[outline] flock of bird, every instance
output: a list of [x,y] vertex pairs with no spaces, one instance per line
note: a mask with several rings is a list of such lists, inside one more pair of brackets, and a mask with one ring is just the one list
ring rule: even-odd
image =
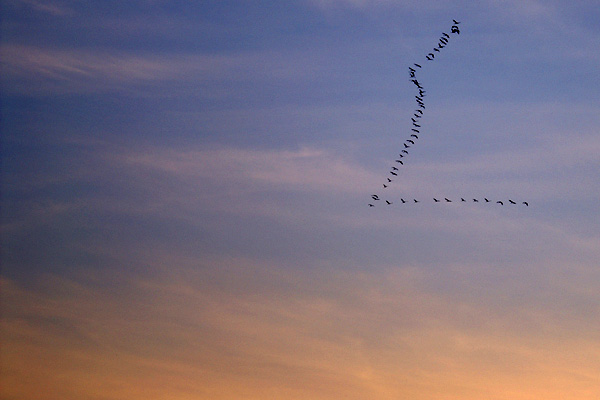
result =
[[[421,134],[422,123],[425,107],[424,99],[426,92],[421,81],[417,80],[417,74],[418,70],[423,68],[421,64],[415,63],[409,69],[410,82],[414,84],[417,90],[417,94],[415,95],[416,107],[411,118],[412,124],[409,138],[403,143],[403,147],[395,160],[396,165],[392,166],[388,176],[383,184],[383,188],[387,189],[394,180],[399,175],[400,169],[404,164],[410,148],[415,145]],[[425,57],[427,62],[434,61],[437,52],[438,53],[447,46],[451,37],[448,33],[442,32],[436,47]],[[450,30],[451,34],[460,34],[459,21],[454,20]],[[383,200],[376,193],[371,196],[373,201]],[[503,206],[505,201],[499,200],[494,202]],[[518,203],[508,198],[508,204],[516,204]],[[482,202],[490,203],[492,201],[484,197]],[[453,201],[445,197],[443,202],[450,203]],[[385,204],[390,205],[395,203],[385,199]],[[432,198],[435,203],[442,202],[442,200]],[[413,204],[421,202],[416,199],[412,199]],[[375,203],[369,203],[368,207],[374,207]],[[401,203],[404,204],[408,202],[401,198]],[[468,202],[463,197],[460,202]],[[472,202],[479,202],[479,200],[474,198]],[[528,202],[522,202],[522,204],[529,206]]]

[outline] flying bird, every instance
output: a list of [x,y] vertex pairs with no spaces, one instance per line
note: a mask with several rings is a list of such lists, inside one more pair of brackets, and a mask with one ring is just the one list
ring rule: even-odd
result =
[[486,198],[484,198],[485,202],[491,202]]
[[467,201],[463,198],[461,198],[462,203],[463,202],[465,202]]
[[476,199],[473,199],[473,202],[480,202]]
[[453,19],[454,24],[458,25],[459,24],[461,23]]
[[418,140],[418,136],[416,134],[412,134],[409,136],[417,138]]
[[432,50],[439,52],[441,51],[437,48],[435,48]]
[[391,205],[393,203],[387,200],[386,201],[387,205]]
[[500,201],[495,202],[501,205],[503,205],[505,204],[501,201]]
[[417,129],[413,128],[411,130],[415,132],[419,133],[421,132]]
[[385,184],[384,185],[383,183],[383,187],[386,188],[389,186]]
[[529,206],[528,202],[524,201],[524,202],[521,203],[525,205],[528,206]]
[[398,168],[394,166],[393,166],[392,165],[392,170],[396,170],[397,172]]
[[405,148],[409,148],[412,146],[410,146],[405,143],[403,144]]
[[392,171],[390,171],[390,175],[391,174],[395,176],[397,176],[397,173],[396,173]]
[[439,202],[441,201],[435,198],[433,198],[434,202]]
[[417,110],[419,109],[415,110],[415,112],[420,112],[418,113],[423,114],[423,111],[421,110]]
[[409,139],[405,141],[409,142],[414,145],[415,143],[413,140]]
[[396,162],[401,164],[402,166],[403,164],[404,163],[400,160],[395,160]]
[[413,122],[413,126],[417,127],[421,127],[421,125],[414,123]]
[[404,152],[402,153],[409,154],[408,151],[404,150],[401,151]]
[[418,68],[422,68],[421,65],[415,63],[414,65],[418,67]]
[[388,183],[391,183],[393,181],[389,178],[387,178]]
[[448,202],[453,202],[447,198],[445,198],[445,201]]
[[444,33],[441,34],[447,38],[450,38],[450,36],[446,33],[442,32]]
[[378,195],[375,194],[371,196],[373,199],[374,200],[380,200],[378,196]]
[[414,203],[418,203],[419,201],[417,199],[413,199]]
[[508,201],[512,204],[516,204],[517,203],[512,200],[510,198]]
[[403,204],[407,202],[402,198],[400,199]]
[[369,207],[374,207],[374,205],[372,204],[368,204]]

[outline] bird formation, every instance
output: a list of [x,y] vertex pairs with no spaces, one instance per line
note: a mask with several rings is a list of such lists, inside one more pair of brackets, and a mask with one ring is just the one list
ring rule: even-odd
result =
[[[389,172],[390,176],[386,177],[386,182],[382,184],[383,189],[387,189],[390,185],[399,175],[399,167],[405,166],[406,157],[410,154],[409,149],[416,144],[422,134],[422,119],[426,108],[424,100],[426,92],[422,82],[418,79],[417,72],[424,67],[418,63],[414,63],[409,69],[409,74],[410,82],[415,85],[417,91],[415,97],[416,106],[410,119],[412,123],[409,138],[404,141],[402,148],[395,160],[396,164],[392,166]],[[448,45],[452,34],[460,35],[460,31],[459,26],[460,22],[453,19],[453,24],[450,29],[450,34],[443,31],[438,41],[437,46],[433,48],[432,52],[428,53],[425,58],[427,62],[433,61],[438,53]],[[374,194],[370,197],[375,201],[381,200],[378,194]],[[386,199],[384,204],[391,205],[394,203]],[[453,201],[444,197],[444,202],[449,203]],[[509,199],[509,204],[517,204],[517,202]],[[497,204],[504,205],[504,201],[498,200]],[[368,203],[369,207],[375,207],[375,203]],[[404,199],[400,199],[402,204],[408,203]],[[419,200],[413,198],[413,203],[419,203]],[[441,202],[439,199],[433,198],[434,202]],[[460,202],[468,202],[463,197]],[[485,202],[491,202],[487,198],[483,198]],[[528,202],[520,202],[528,207]],[[479,200],[474,198],[472,202],[479,202]]]
[[[451,203],[454,201],[444,196],[443,200],[436,198],[432,198],[434,203]],[[483,198],[481,202],[487,203],[493,203],[503,205],[506,203],[501,200],[496,201],[490,200],[487,198]],[[373,194],[371,197],[373,201],[378,201],[383,200],[377,194]],[[411,203],[410,199],[406,200],[402,198],[400,198],[401,204]],[[512,199],[508,199],[508,203],[512,205],[520,204]],[[385,204],[390,205],[395,203],[385,199]],[[478,198],[472,198],[472,202],[476,203],[480,202]],[[412,203],[420,203],[422,200],[412,199]],[[461,197],[460,202],[464,202],[466,203],[471,201],[465,199]],[[530,204],[526,201],[522,201],[521,204],[527,206]],[[369,203],[368,206],[371,207],[375,207],[375,203]],[[455,201],[458,202],[458,200]]]

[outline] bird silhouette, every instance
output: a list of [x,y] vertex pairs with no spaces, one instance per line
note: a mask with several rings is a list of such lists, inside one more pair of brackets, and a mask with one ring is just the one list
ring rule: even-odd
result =
[[453,202],[447,198],[445,198],[445,201],[448,202]]
[[439,52],[441,51],[437,48],[435,48],[432,50]]
[[386,201],[387,205],[389,205],[393,204],[393,203],[387,200]]
[[[444,43],[442,44],[446,44],[448,43],[448,39],[444,37],[441,37],[440,40],[440,42]],[[444,33],[444,35],[446,35],[449,39],[449,36],[448,35]]]
[[454,24],[457,25],[461,23],[453,19]]
[[368,204],[369,207],[374,207],[374,205],[372,204]]
[[491,202],[486,198],[484,198],[485,202]]
[[371,196],[373,199],[374,200],[379,200],[379,199],[378,195],[375,194]]
[[404,150],[401,151],[404,152],[402,153],[409,154],[408,151]]
[[473,199],[473,202],[480,202],[476,199]]
[[447,38],[450,38],[450,36],[446,33],[442,32],[444,33],[441,34]]
[[500,201],[495,202],[501,205],[503,205],[505,204],[501,201]]
[[441,201],[435,198],[433,198],[434,202],[439,202]]
[[430,56],[432,59],[436,56],[432,53],[429,53],[428,56]]
[[418,203],[419,201],[417,199],[413,199],[414,203]]
[[395,160],[396,162],[401,164],[402,165],[403,165],[403,161],[399,160]]
[[463,198],[461,198],[462,203],[463,202],[465,202],[467,201]]
[[404,146],[404,148],[409,148],[412,146],[410,146],[405,143],[403,144]]
[[417,118],[422,118],[422,116],[418,114],[414,113],[416,114],[412,114]]
[[423,111],[417,109],[417,110],[414,111],[416,112],[420,112],[418,113],[423,114]]
[[415,63],[414,65],[418,67],[418,68],[422,68],[421,65]]
[[516,204],[517,203],[512,200],[510,198],[508,201],[512,204]]
[[528,202],[524,201],[524,202],[521,203],[525,205],[528,206],[529,206]]
[[407,202],[402,198],[400,199],[403,204]]
[[415,143],[413,140],[409,139],[405,141],[409,142],[414,145]]
[[397,176],[397,173],[396,173],[392,171],[390,171],[390,175],[391,174],[395,176]]
[[398,171],[397,170],[399,169],[397,167],[393,166],[392,165],[392,170]]
[[388,183],[391,183],[393,181],[389,178],[387,178]]
[[421,125],[414,123],[413,122],[413,126],[418,127],[419,127],[420,129]]
[[417,129],[411,128],[411,130],[417,133],[419,133],[421,132]]
[[383,183],[383,187],[386,188],[389,186],[385,184],[384,185]]
[[409,136],[414,137],[417,139],[420,138],[415,134],[412,134]]

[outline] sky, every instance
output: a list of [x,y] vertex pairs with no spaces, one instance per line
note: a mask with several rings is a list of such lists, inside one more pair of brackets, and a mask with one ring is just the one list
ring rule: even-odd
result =
[[[0,399],[95,400],[281,399],[468,400],[597,399],[600,395],[600,67],[600,8],[595,0],[394,1],[390,0],[190,1],[136,0],[126,1],[4,0],[1,7],[2,234]],[[411,132],[416,93],[407,68],[422,64],[417,76],[427,91],[419,135],[389,188],[382,186]],[[431,62],[425,59],[455,20],[461,28]]]

